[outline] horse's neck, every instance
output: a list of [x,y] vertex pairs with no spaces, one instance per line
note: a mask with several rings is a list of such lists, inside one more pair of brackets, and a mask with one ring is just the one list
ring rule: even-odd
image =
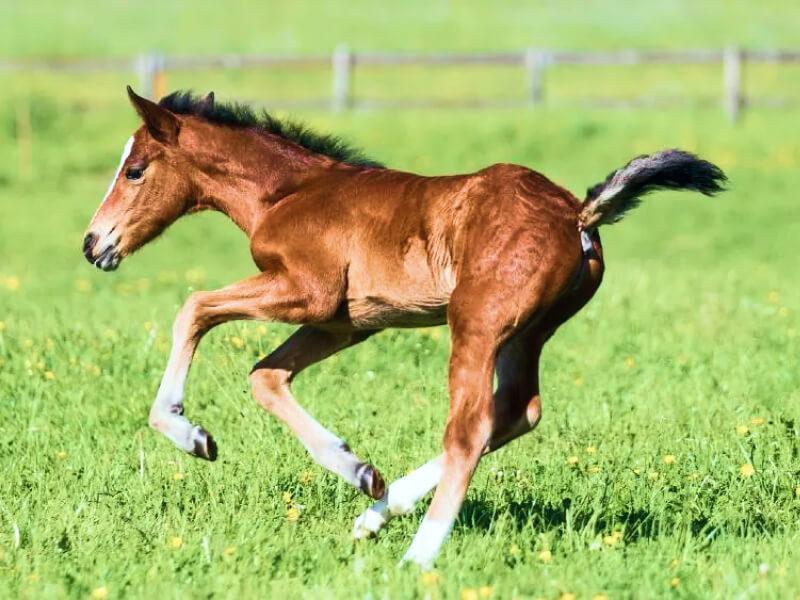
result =
[[268,209],[283,197],[298,188],[308,177],[317,175],[325,162],[322,158],[297,149],[292,143],[269,139],[269,143],[235,145],[226,161],[228,166],[204,178],[198,209],[210,208],[226,214],[249,238]]

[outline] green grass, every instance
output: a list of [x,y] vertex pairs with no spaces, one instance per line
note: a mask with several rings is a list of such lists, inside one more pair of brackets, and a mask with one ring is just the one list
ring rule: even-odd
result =
[[[80,80],[29,74],[3,77],[0,102],[0,576],[0,597],[84,598],[103,585],[112,597],[458,598],[462,591],[491,585],[493,598],[649,597],[787,598],[797,594],[800,533],[800,368],[800,295],[797,280],[799,124],[795,113],[752,111],[734,128],[716,111],[577,111],[552,105],[535,111],[383,112],[299,115],[321,129],[340,132],[392,166],[431,174],[461,172],[503,160],[530,165],[578,193],[636,154],[676,145],[719,163],[730,175],[730,192],[711,200],[685,193],[655,195],[624,222],[602,232],[609,270],[599,294],[546,347],[542,368],[544,415],[538,430],[481,462],[458,523],[437,564],[438,581],[423,581],[414,569],[395,568],[425,510],[392,522],[375,542],[355,544],[349,539],[352,522],[369,500],[313,464],[295,438],[253,402],[246,383],[248,368],[289,334],[287,325],[230,324],[213,331],[202,343],[187,390],[187,414],[216,435],[221,459],[212,465],[184,455],[145,424],[166,358],[172,317],[192,288],[216,288],[254,272],[243,235],[217,214],[186,218],[111,275],[91,269],[80,254],[80,240],[136,119],[123,98],[123,76]],[[56,3],[4,3],[0,13],[0,55],[125,53],[154,46],[173,51],[324,50],[340,39],[375,48],[504,48],[527,43],[527,31],[542,33],[543,44],[583,47],[718,45],[728,39],[789,46],[799,16],[796,8],[745,15],[744,3],[662,3],[652,21],[643,5],[598,4],[578,15],[545,2],[518,16],[507,3],[493,9],[457,4],[409,5],[392,14],[320,3],[318,10],[252,8],[254,21],[206,2],[177,20],[174,36],[161,23],[148,27],[135,2],[92,6],[62,14]],[[446,414],[447,329],[390,331],[308,370],[294,385],[300,402],[393,480],[437,453]],[[15,107],[30,106],[33,124],[33,178],[22,180],[17,169]],[[238,75],[224,83],[221,95],[268,93],[269,85]],[[102,35],[88,13],[115,23],[119,36]],[[296,523],[287,519],[286,491],[301,514]],[[220,82],[185,78],[200,90]],[[696,17],[677,28],[684,9]],[[742,476],[741,465],[753,465],[754,475]],[[72,25],[60,33],[57,15]],[[414,28],[436,36],[412,38]],[[482,91],[498,94],[500,80]]]

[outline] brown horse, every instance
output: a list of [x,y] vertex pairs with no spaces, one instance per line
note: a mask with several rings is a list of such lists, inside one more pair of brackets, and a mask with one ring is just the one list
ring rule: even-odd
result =
[[[215,104],[212,93],[203,99],[176,92],[157,104],[127,91],[143,123],[126,144],[116,176],[89,227],[82,247],[88,261],[107,271],[185,214],[210,208],[227,214],[247,235],[259,274],[219,290],[191,293],[174,322],[172,351],[150,415],[150,424],[187,452],[213,461],[217,454],[212,436],[183,416],[184,385],[197,344],[212,327],[235,319],[258,319],[302,325],[284,344],[254,366],[250,378],[255,399],[295,433],[316,461],[378,501],[355,521],[354,537],[374,535],[392,515],[406,513],[435,486],[435,496],[404,559],[429,568],[453,525],[479,458],[536,427],[541,415],[538,369],[542,347],[556,329],[588,302],[600,285],[604,267],[598,227],[618,220],[647,192],[660,188],[695,190],[710,195],[721,190],[725,176],[715,165],[673,149],[637,158],[591,189],[583,202],[542,175],[520,165],[497,164],[468,175],[428,177],[383,168],[331,136],[323,136],[240,105]],[[452,345],[449,368],[450,407],[441,455],[387,488],[377,470],[357,458],[348,445],[317,422],[292,396],[289,384],[301,370],[388,327],[418,327],[449,323]]]

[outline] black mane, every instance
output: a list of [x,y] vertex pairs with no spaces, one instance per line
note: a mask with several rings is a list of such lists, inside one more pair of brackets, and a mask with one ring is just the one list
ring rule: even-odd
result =
[[325,155],[337,161],[357,166],[372,167],[383,167],[383,165],[366,157],[361,150],[355,148],[337,136],[318,133],[295,121],[278,119],[265,110],[257,111],[247,105],[234,102],[214,102],[211,107],[204,102],[204,98],[189,91],[176,91],[161,99],[159,105],[177,114],[198,116],[220,125],[257,128],[284,138],[313,152]]

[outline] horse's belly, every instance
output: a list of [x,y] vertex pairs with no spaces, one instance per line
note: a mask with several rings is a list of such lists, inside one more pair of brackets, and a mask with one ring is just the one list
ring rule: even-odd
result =
[[385,328],[392,327],[405,328],[422,327],[440,325],[446,323],[447,298],[406,299],[399,301],[382,297],[370,296],[361,298],[351,298],[347,300],[342,312],[353,325],[360,329]]

